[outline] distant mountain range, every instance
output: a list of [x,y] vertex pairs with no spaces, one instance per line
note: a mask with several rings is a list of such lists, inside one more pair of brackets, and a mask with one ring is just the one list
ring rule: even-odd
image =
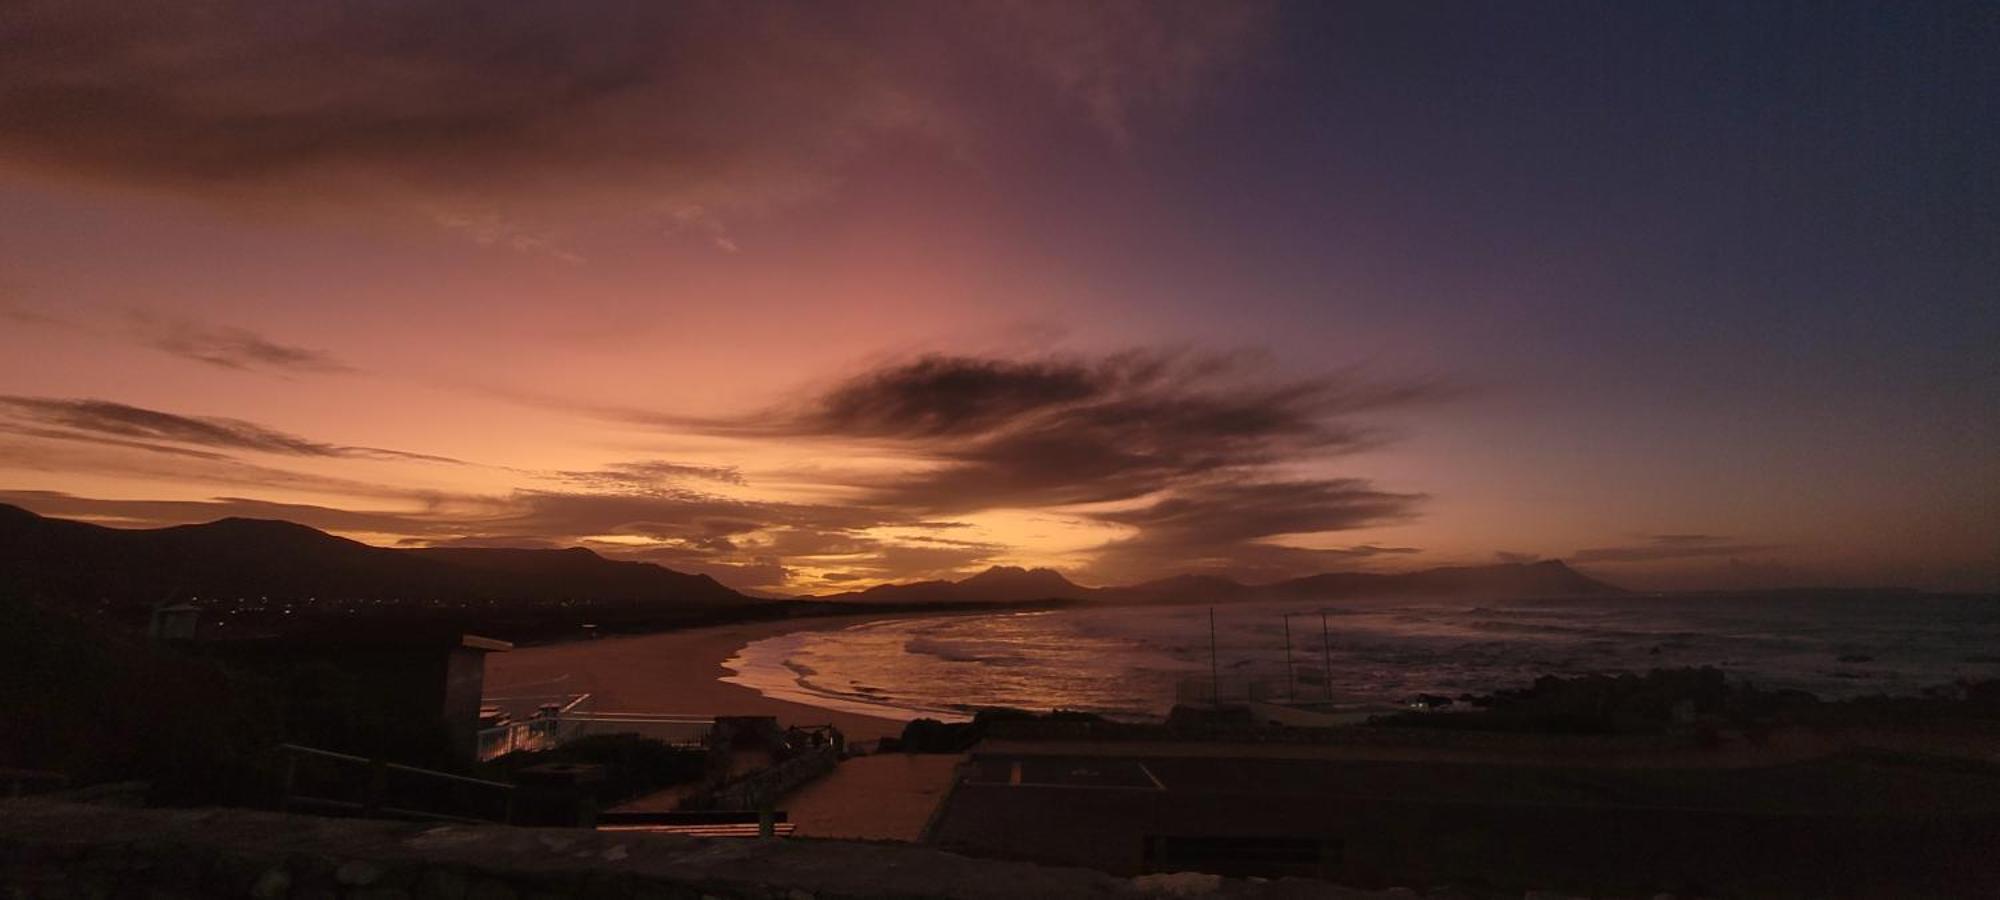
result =
[[37,591],[55,598],[132,609],[195,598],[227,600],[240,598],[439,601],[504,607],[575,599],[603,606],[705,607],[756,602],[704,576],[681,573],[650,564],[609,560],[581,547],[563,550],[439,548],[393,549],[370,546],[288,522],[231,518],[205,524],[141,530],[112,528],[42,516],[0,503],[0,584]]
[[[648,563],[609,560],[587,549],[378,548],[288,522],[231,518],[205,524],[152,529],[119,529],[43,516],[0,503],[0,588],[26,589],[56,599],[138,613],[162,602],[264,598],[288,601],[441,603],[500,611],[565,604],[630,615],[776,604],[737,592],[705,576],[682,573]],[[1054,570],[995,567],[962,580],[888,585],[796,601],[903,607],[1020,604],[1046,601],[1156,603],[1429,595],[1531,596],[1615,594],[1622,590],[1552,562],[1435,569],[1400,574],[1332,573],[1252,586],[1213,576],[1185,575],[1134,585],[1103,588],[1080,587]]]
[[1579,573],[1561,561],[1438,568],[1391,574],[1350,572],[1321,574],[1254,586],[1218,576],[1183,575],[1127,586],[1096,588],[1078,586],[1053,569],[997,566],[960,581],[929,581],[872,587],[864,590],[808,598],[828,602],[907,605],[921,603],[1018,603],[1048,600],[1127,603],[1226,602],[1257,600],[1350,598],[1368,596],[1476,596],[1493,597],[1600,595],[1627,593],[1623,589]]

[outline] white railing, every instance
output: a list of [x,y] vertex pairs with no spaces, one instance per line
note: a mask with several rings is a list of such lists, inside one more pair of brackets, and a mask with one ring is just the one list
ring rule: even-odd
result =
[[489,760],[512,752],[547,750],[589,735],[632,734],[677,746],[703,746],[712,730],[714,717],[706,715],[629,712],[598,712],[584,710],[590,694],[575,697],[560,707],[550,705],[531,718],[481,730],[479,734],[479,760]]
[[713,729],[714,716],[638,713],[585,713],[575,716],[564,716],[565,723],[576,726],[572,738],[595,734],[634,734],[673,745],[686,746],[703,746]]
[[[539,704],[539,711],[531,717],[480,730],[478,734],[478,758],[483,761],[517,751],[536,751],[550,749],[575,738],[575,728],[566,721],[582,713],[592,695],[585,694],[559,696],[563,703]],[[482,706],[518,705],[521,700],[534,698],[486,698]]]

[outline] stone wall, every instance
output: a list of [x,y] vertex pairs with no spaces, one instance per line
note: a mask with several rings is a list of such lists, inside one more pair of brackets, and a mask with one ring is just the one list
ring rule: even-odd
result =
[[941,898],[945,900],[1190,897],[1290,900],[1411,896],[1408,892],[1362,893],[1302,879],[1254,882],[1193,875],[1118,878],[1089,870],[974,859],[910,845],[799,840],[703,839],[624,832],[423,824],[329,818],[250,811],[130,809],[15,800],[0,802],[0,895],[10,900],[88,898],[294,898],[318,900],[590,900],[601,898],[828,900],[835,898]]

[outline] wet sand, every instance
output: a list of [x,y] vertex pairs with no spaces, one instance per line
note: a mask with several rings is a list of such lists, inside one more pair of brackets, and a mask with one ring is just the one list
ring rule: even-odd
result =
[[900,734],[905,721],[826,709],[764,697],[755,690],[717,680],[732,673],[721,664],[750,641],[802,631],[835,629],[894,616],[879,613],[726,625],[647,635],[614,637],[524,648],[487,656],[484,693],[489,697],[554,697],[590,692],[589,710],[599,712],[633,712],[711,715],[774,715],[784,725],[835,725],[852,741],[868,741]]

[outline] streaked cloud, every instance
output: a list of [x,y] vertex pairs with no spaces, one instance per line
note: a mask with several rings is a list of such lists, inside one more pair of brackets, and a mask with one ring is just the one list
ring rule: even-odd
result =
[[553,474],[556,479],[581,487],[603,490],[630,491],[652,491],[668,485],[691,480],[741,485],[746,483],[739,469],[732,466],[705,465],[657,460],[611,463],[598,469],[560,471]]
[[631,415],[631,419],[661,426],[745,438],[857,443],[903,455],[912,462],[905,472],[847,478],[861,506],[926,516],[957,516],[992,510],[1064,510],[1083,521],[1132,529],[1133,535],[1099,549],[1090,567],[1106,577],[1177,568],[1232,568],[1279,574],[1369,554],[1282,547],[1272,539],[1350,530],[1409,520],[1425,498],[1349,478],[1300,478],[1287,471],[1383,444],[1389,435],[1363,420],[1372,414],[1442,402],[1462,395],[1465,387],[1442,378],[1383,378],[1351,369],[1310,377],[1283,376],[1258,355],[1143,349],[1094,357],[1005,358],[929,355],[881,364],[771,409],[726,421]]
[[[39,427],[32,432],[39,437],[90,439],[111,437],[130,447],[132,441],[190,445],[209,448],[299,456],[392,459],[463,465],[460,459],[398,450],[324,443],[235,418],[177,414],[105,400],[9,396],[0,396],[0,411],[17,422]],[[141,449],[157,449],[149,444]]]
[[723,251],[737,247],[719,216],[760,214],[815,198],[839,185],[848,164],[881,145],[926,146],[940,159],[975,159],[1027,122],[1050,117],[1080,121],[1111,145],[1129,144],[1152,121],[1198,100],[1262,38],[1269,18],[1263,4],[995,2],[839,4],[841,16],[814,2],[656,3],[639,0],[585,0],[558,8],[522,0],[254,2],[143,6],[109,0],[30,0],[9,13],[34,27],[15,30],[0,54],[0,156],[12,166],[238,202],[401,208],[492,245],[576,259],[559,234],[566,220],[642,213],[670,228],[693,228]]
[[147,314],[134,314],[134,335],[144,344],[160,351],[221,368],[240,370],[257,370],[301,374],[323,374],[353,372],[353,368],[323,351],[278,342],[245,328],[201,324],[183,319],[165,319]]

